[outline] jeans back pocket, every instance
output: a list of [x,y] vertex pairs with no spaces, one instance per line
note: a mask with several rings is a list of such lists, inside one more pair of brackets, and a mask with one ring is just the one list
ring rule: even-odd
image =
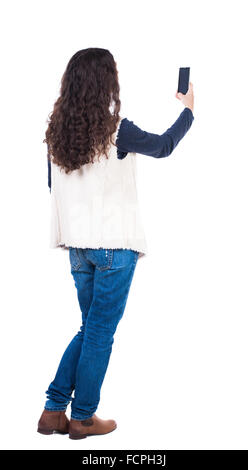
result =
[[136,251],[131,249],[126,249],[122,248],[120,249],[114,249],[114,253],[112,265],[112,268],[124,268],[130,265],[136,265],[139,254],[140,253]]
[[72,271],[73,270],[79,270],[80,266],[81,268],[81,263],[78,251],[78,248],[74,247],[69,247],[69,257]]

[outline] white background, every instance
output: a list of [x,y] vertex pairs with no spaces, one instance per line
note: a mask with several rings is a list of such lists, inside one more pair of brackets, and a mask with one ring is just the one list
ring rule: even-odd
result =
[[[5,1],[1,5],[1,240],[1,303],[1,449],[248,449],[248,386],[247,369],[248,347],[248,310],[247,287],[248,275],[247,170],[247,20],[244,1],[124,1],[24,1]],[[89,47],[109,48],[117,62],[121,89],[122,116],[134,121],[141,129],[160,134],[173,124],[184,107],[175,97],[179,66],[190,66],[195,96],[194,122],[188,133],[169,157],[161,160],[137,154],[138,194],[149,254],[138,262],[124,315],[118,327],[97,413],[98,417],[117,420],[118,428],[108,435],[90,437],[82,441],[73,441],[64,435],[42,436],[35,430],[45,402],[45,391],[53,378],[64,349],[80,327],[81,317],[67,252],[49,249],[50,194],[47,183],[46,144],[42,143],[47,125],[46,120],[58,96],[61,78],[70,57],[77,51]]]

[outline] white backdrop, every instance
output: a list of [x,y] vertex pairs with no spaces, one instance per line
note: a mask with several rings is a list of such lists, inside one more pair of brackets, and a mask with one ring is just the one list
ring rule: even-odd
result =
[[[248,395],[247,360],[248,305],[247,292],[248,271],[247,174],[247,44],[245,1],[172,2],[160,1],[36,1],[7,1],[1,4],[1,113],[2,147],[1,195],[2,239],[1,262],[2,273],[1,316],[1,449],[247,449]],[[59,93],[61,77],[70,58],[76,51],[87,47],[108,47],[117,62],[121,89],[122,116],[134,121],[142,129],[160,134],[172,125],[183,109],[183,105],[175,98],[179,67],[190,66],[195,98],[194,121],[188,133],[169,157],[161,160],[138,154],[138,196],[149,249],[149,254],[138,262],[125,312],[117,330],[109,365],[102,388],[97,415],[102,418],[114,418],[118,425],[116,432],[103,436],[92,436],[83,441],[73,441],[64,435],[42,436],[35,431],[45,402],[45,391],[53,378],[64,349],[80,327],[81,315],[66,253],[49,248],[50,193],[47,184],[46,144],[42,143],[47,125],[46,120]]]

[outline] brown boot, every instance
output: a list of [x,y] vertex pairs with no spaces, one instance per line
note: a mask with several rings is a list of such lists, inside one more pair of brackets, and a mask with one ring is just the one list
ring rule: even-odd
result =
[[65,411],[51,411],[44,409],[38,423],[38,427],[37,431],[40,433],[48,435],[49,434],[57,433],[62,434],[68,434],[69,430],[69,421],[65,413]]
[[69,438],[74,439],[82,439],[88,436],[93,435],[99,435],[106,434],[113,431],[117,427],[117,423],[113,420],[104,420],[99,418],[94,414],[93,416],[87,419],[83,420],[79,420],[71,419],[69,427]]

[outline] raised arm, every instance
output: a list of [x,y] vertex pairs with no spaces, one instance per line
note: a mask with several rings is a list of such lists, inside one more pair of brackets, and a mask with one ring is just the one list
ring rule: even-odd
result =
[[144,131],[127,118],[121,120],[117,134],[116,142],[117,148],[117,158],[121,159],[125,158],[128,152],[132,152],[154,157],[157,158],[161,158],[169,156],[182,138],[183,138],[190,128],[194,119],[193,112],[189,107],[185,107],[173,125],[169,128],[161,135],[156,134]]

